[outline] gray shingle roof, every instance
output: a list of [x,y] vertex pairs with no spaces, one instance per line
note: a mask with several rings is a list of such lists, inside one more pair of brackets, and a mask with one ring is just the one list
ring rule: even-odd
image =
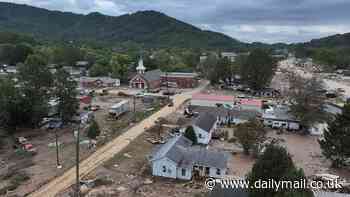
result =
[[198,127],[204,130],[205,131],[209,132],[212,128],[217,120],[217,119],[214,115],[206,113],[205,114],[201,114],[198,119],[197,118],[194,124]]
[[155,69],[157,70],[153,70],[145,72],[143,76],[147,81],[152,81],[159,80],[161,79],[161,75],[164,73],[159,69]]
[[182,136],[177,136],[170,139],[166,144],[156,147],[152,153],[151,161],[160,159],[165,157],[176,163],[180,167],[188,168],[192,168],[194,164],[197,165],[218,168],[223,169],[227,168],[227,163],[229,159],[229,155],[227,153],[221,152],[210,151],[205,148],[201,147],[193,147],[191,141],[186,138]]
[[206,114],[208,113],[213,115],[217,117],[224,117],[228,116],[239,119],[246,120],[250,120],[255,118],[260,115],[261,115],[259,112],[255,111],[242,110],[228,109],[221,107],[211,107],[197,106],[193,106],[193,111],[197,112],[201,115],[202,114]]

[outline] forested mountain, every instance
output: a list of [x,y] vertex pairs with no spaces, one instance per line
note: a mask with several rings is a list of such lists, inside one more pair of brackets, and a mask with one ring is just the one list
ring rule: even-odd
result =
[[307,47],[319,48],[323,47],[330,48],[349,48],[350,46],[350,33],[346,33],[344,34],[339,34],[323,38],[318,39],[314,39],[309,42],[304,43],[303,45]]
[[209,48],[214,49],[232,49],[242,48],[247,45],[230,37],[223,34],[209,31],[205,31],[186,23],[180,21],[161,13],[153,11],[145,11],[128,14],[116,17],[112,16],[107,16],[96,12],[85,15],[56,11],[52,11],[31,6],[0,2],[0,31],[7,31],[30,34],[39,39],[74,41],[84,41],[101,42],[107,44],[113,45],[129,43],[141,44],[148,48],[169,47]]

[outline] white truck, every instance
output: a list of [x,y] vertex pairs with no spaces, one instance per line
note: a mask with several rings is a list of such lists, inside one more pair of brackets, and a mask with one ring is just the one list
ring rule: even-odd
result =
[[128,100],[124,100],[110,107],[109,112],[110,115],[116,118],[117,118],[124,113],[130,110],[130,104]]

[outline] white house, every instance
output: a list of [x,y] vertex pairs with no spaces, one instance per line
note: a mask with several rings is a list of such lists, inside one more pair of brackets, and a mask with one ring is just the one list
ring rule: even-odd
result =
[[226,58],[231,62],[235,62],[236,59],[238,55],[236,53],[232,52],[222,52],[221,55],[222,58]]
[[204,114],[200,116],[199,117],[192,126],[197,137],[197,140],[199,144],[209,144],[213,134],[217,128],[217,118],[214,116],[210,114]]
[[296,130],[300,130],[300,123],[293,115],[289,113],[289,107],[287,106],[276,106],[278,107],[268,109],[264,112],[262,116],[264,126],[269,126],[278,129],[283,128],[281,129]]
[[153,151],[149,158],[151,164],[153,176],[158,176],[177,179],[187,180],[191,180],[193,176],[212,177],[217,178],[221,178],[226,175],[227,171],[227,164],[229,157],[229,155],[223,152],[218,152],[210,151],[203,147],[193,147],[192,142],[188,139],[182,136],[175,136],[169,140],[166,144],[157,146]]

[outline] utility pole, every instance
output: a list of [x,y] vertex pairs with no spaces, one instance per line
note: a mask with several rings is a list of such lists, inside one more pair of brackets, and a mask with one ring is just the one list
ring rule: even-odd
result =
[[76,197],[80,197],[80,186],[79,169],[79,159],[80,143],[80,120],[78,125],[76,137],[77,138],[76,141]]
[[166,70],[166,86],[167,90],[168,102],[170,102],[170,95],[169,88],[168,77],[168,73]]
[[60,165],[59,156],[59,150],[58,137],[57,130],[57,126],[56,124],[54,129],[55,131],[55,139],[56,153],[57,169],[61,169],[62,167],[61,163]]
[[136,97],[134,94],[133,99],[133,108],[134,118],[134,122],[138,121],[137,120],[136,115]]

